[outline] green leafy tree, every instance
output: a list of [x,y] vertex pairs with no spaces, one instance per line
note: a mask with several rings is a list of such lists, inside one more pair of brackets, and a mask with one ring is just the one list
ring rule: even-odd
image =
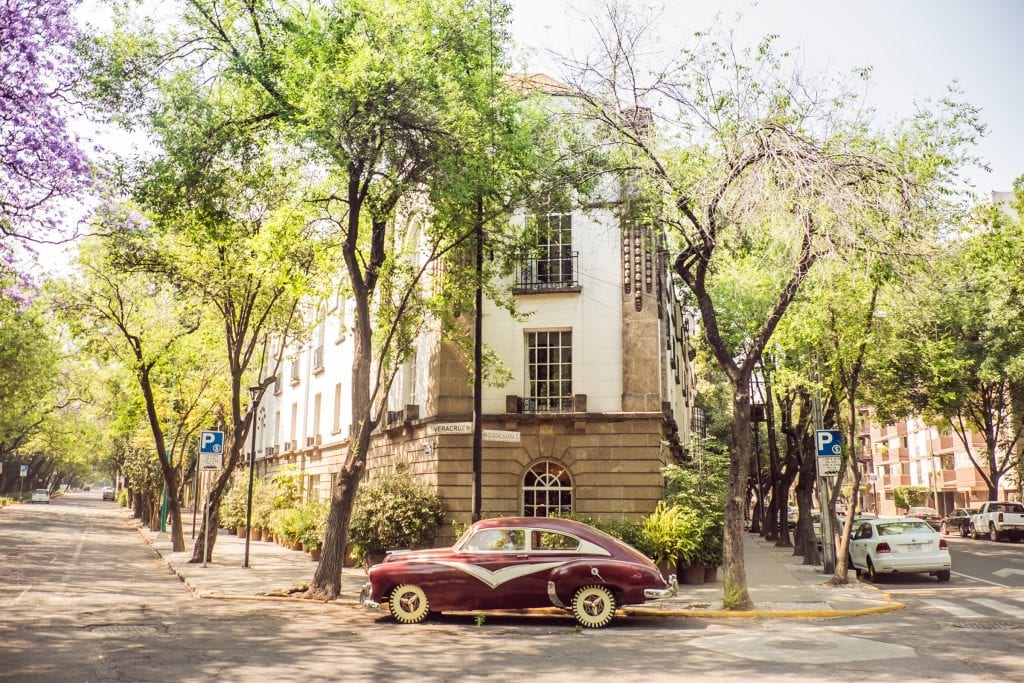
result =
[[[696,45],[665,57],[647,45],[656,20],[618,5],[610,5],[606,22],[598,24],[600,53],[577,65],[571,78],[587,116],[620,149],[623,173],[639,196],[631,207],[636,219],[665,226],[678,245],[673,267],[692,295],[708,345],[732,389],[731,473],[725,523],[724,586],[730,607],[750,609],[742,547],[744,510],[751,462],[750,378],[773,334],[815,265],[831,255],[861,250],[891,249],[906,233],[920,230],[945,209],[944,197],[964,156],[961,148],[979,132],[976,110],[949,99],[885,135],[872,131],[858,92],[850,85],[807,74],[795,58],[776,49],[771,38],[752,49],[738,49],[727,36],[699,35]],[[721,298],[719,284],[737,268],[764,274],[764,292],[751,305],[747,319],[727,325],[731,300]]]
[[[956,433],[970,460],[988,486],[990,498],[997,499],[1000,479],[1020,464],[1024,431],[1024,278],[1020,277],[1024,263],[1024,223],[1020,218],[1024,203],[1024,180],[1016,183],[1016,211],[995,207],[979,207],[959,235],[948,239],[928,270],[911,280],[903,297],[892,302],[892,308],[900,314],[885,317],[898,342],[887,346],[875,370],[877,388],[874,398],[884,419],[895,419],[910,413],[922,414],[930,424],[948,426]],[[984,452],[978,452],[971,435],[977,431],[984,439]]]

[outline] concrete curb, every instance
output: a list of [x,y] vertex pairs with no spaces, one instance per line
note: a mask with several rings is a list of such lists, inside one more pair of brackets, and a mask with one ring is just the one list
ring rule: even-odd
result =
[[[633,617],[675,617],[707,619],[770,619],[775,618],[798,619],[814,619],[852,617],[875,615],[899,611],[907,606],[895,600],[890,594],[871,584],[864,584],[878,592],[886,604],[882,605],[855,609],[771,610],[748,610],[742,611],[687,609],[656,609],[641,607],[627,607],[617,610],[617,614]],[[285,602],[332,605],[336,607],[360,607],[359,600],[351,598],[340,598],[332,601],[310,600],[295,596],[271,595],[240,595],[205,592],[191,582],[186,574],[167,562],[167,566],[197,599],[234,601]],[[553,607],[524,610],[489,610],[487,614],[509,614],[522,616],[563,615],[567,612]],[[136,532],[153,551],[157,558],[167,560],[141,526],[136,526]]]

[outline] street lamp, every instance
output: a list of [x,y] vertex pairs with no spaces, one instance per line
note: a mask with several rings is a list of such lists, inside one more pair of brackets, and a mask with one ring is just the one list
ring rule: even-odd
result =
[[250,410],[251,414],[250,426],[251,434],[251,448],[249,460],[249,474],[246,515],[246,529],[243,568],[249,568],[249,562],[251,531],[251,520],[255,462],[256,418],[257,400],[263,387],[257,386],[248,388],[251,400]]

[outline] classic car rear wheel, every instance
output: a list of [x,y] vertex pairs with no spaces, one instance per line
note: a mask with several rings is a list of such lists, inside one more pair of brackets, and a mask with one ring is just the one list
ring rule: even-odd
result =
[[429,612],[429,605],[427,597],[420,586],[412,584],[401,584],[393,590],[388,603],[389,611],[396,621],[410,624],[419,623],[425,620]]
[[607,625],[614,615],[616,603],[614,594],[607,587],[596,585],[592,585],[578,589],[573,598],[571,608],[573,614],[580,625],[590,628],[600,628]]

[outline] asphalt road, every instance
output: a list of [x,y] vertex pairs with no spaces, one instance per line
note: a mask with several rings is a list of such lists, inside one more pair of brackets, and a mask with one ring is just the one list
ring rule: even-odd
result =
[[[926,577],[896,577],[882,586],[907,602],[908,609],[884,615],[836,620],[728,620],[649,618],[619,619],[613,628],[579,632],[569,618],[488,616],[479,626],[471,616],[443,616],[420,626],[398,626],[377,612],[333,604],[209,600],[195,599],[142,540],[124,511],[90,493],[61,497],[48,505],[24,505],[0,510],[0,681],[316,681],[320,680],[579,681],[611,678],[621,681],[736,680],[869,680],[873,681],[954,680],[1024,680],[1020,641],[1024,626],[1024,590],[955,576],[947,585]],[[1024,553],[1024,545],[986,546],[980,541],[953,568],[981,574],[996,571],[992,553]],[[957,615],[942,607],[944,603],[973,610],[975,616]],[[992,610],[992,605],[1017,606],[1017,616]],[[967,553],[969,543],[955,543],[954,553]],[[997,562],[1013,562],[1014,554]]]

